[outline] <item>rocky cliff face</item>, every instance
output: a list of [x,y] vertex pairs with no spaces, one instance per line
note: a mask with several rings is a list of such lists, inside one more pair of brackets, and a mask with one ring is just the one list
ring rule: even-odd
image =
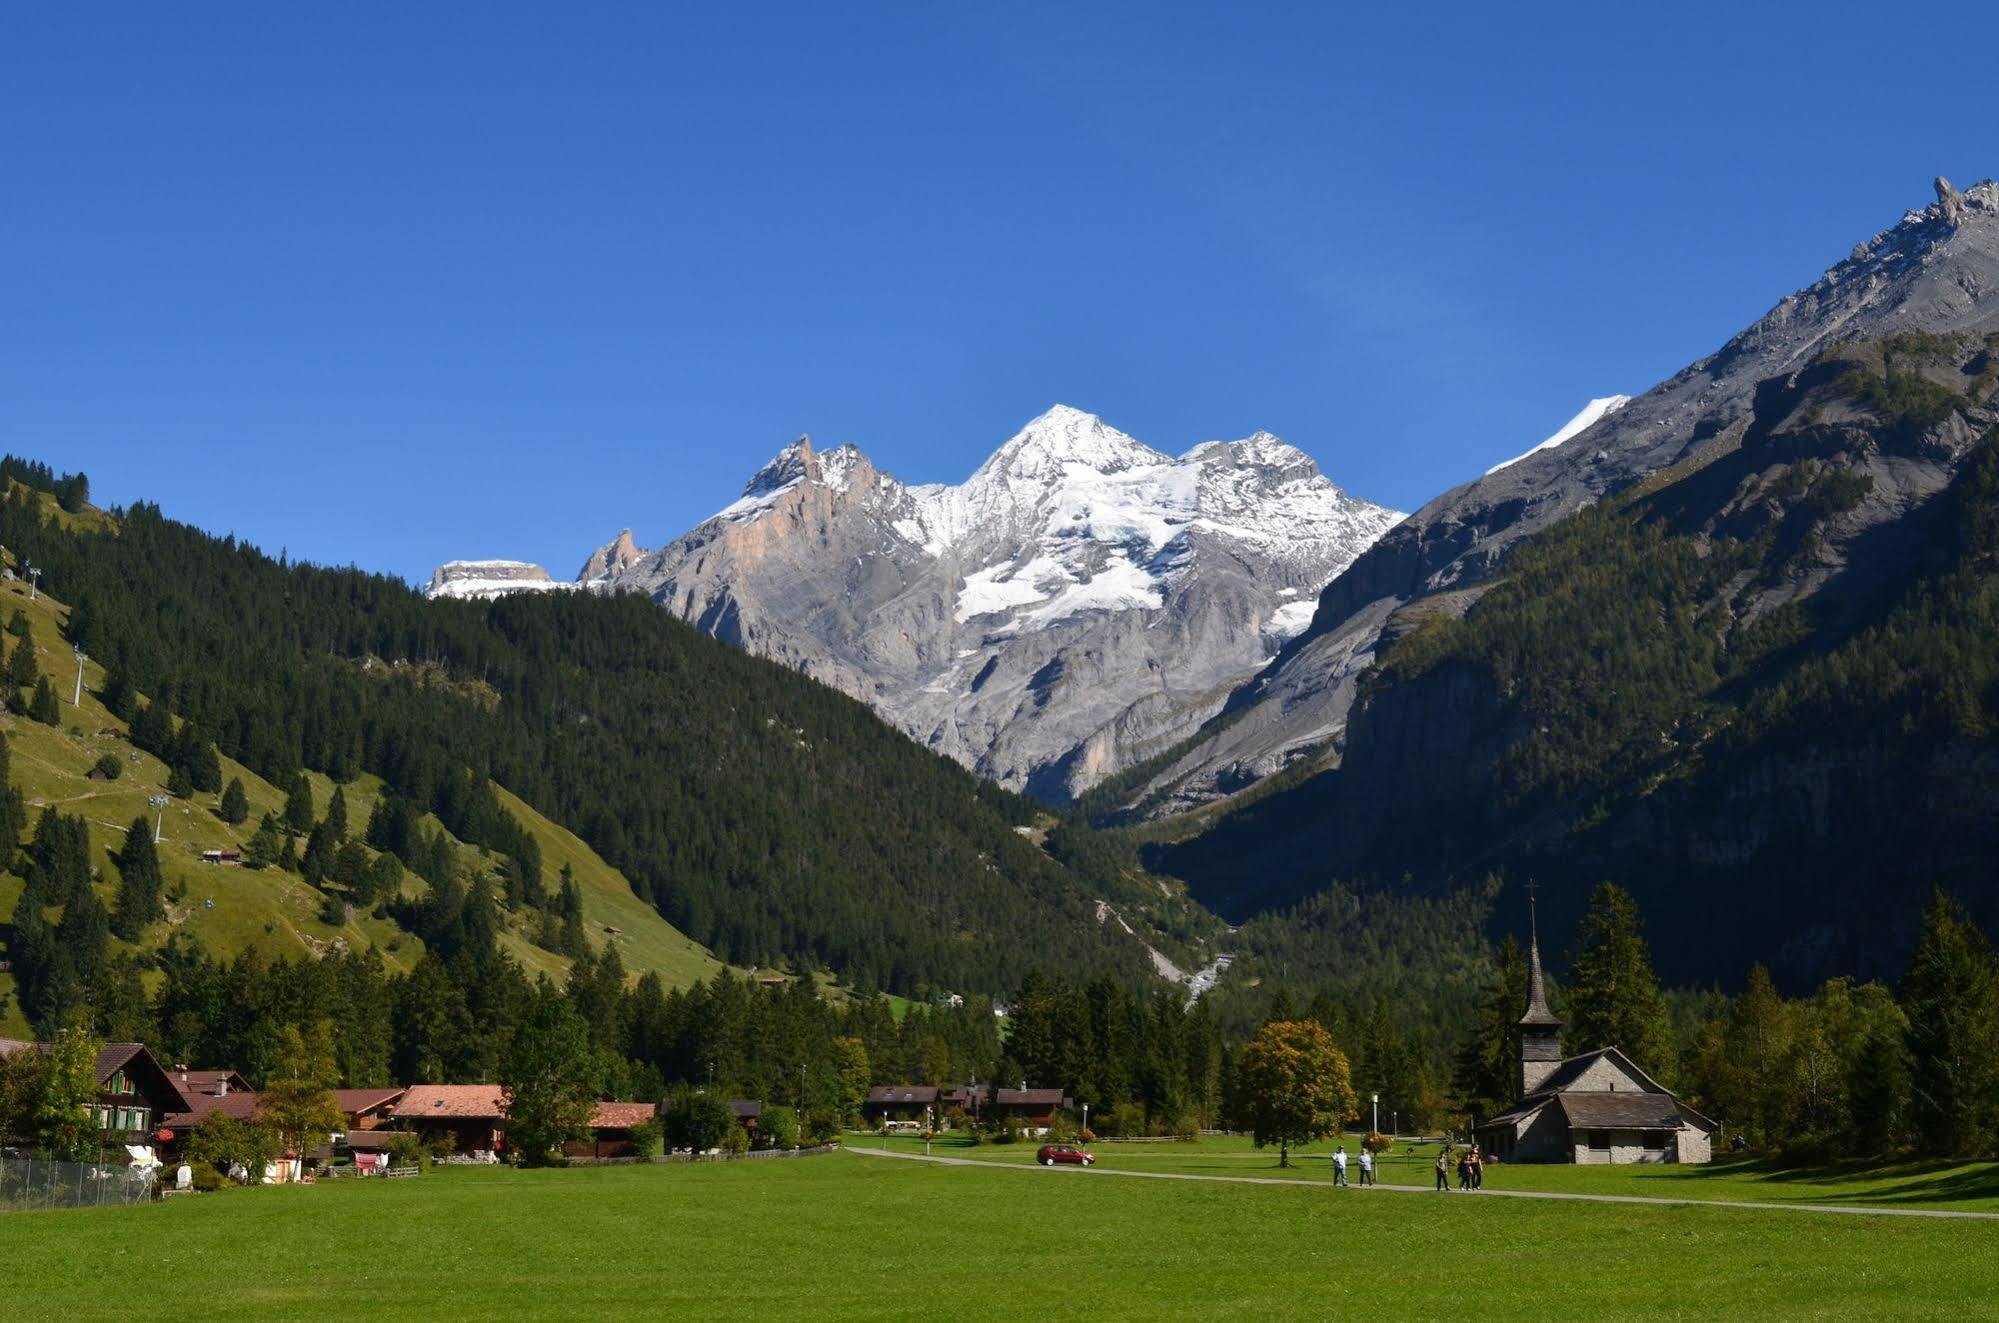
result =
[[758,472],[738,500],[661,551],[637,554],[627,536],[591,557],[583,578],[608,590],[641,591],[708,632],[786,663],[863,699],[918,739],[1008,786],[1062,800],[1189,733],[1310,618],[1315,593],[1400,516],[1343,494],[1301,452],[1266,434],[1197,446],[1177,459],[1151,449],[1083,412],[1059,406],[1030,423],[960,485],[905,486],[850,445],[821,453],[802,438]]
[[1368,549],[1322,593],[1311,625],[1232,700],[1228,722],[1132,789],[1129,802],[1149,812],[1170,812],[1226,794],[1305,756],[1341,746],[1356,676],[1374,660],[1379,642],[1405,603],[1420,599],[1447,610],[1463,610],[1516,543],[1652,473],[1740,444],[1755,422],[1759,390],[1792,377],[1837,341],[1879,338],[1906,331],[1948,334],[1984,324],[1999,304],[1999,186],[1989,181],[1961,193],[1938,178],[1937,202],[1857,247],[1811,287],[1790,296],[1719,350],[1636,399],[1598,410],[1586,425],[1429,502]]
[[488,599],[514,592],[565,589],[575,586],[552,580],[544,567],[526,562],[496,559],[492,560],[462,560],[449,562],[435,570],[424,595],[433,598],[457,598]]

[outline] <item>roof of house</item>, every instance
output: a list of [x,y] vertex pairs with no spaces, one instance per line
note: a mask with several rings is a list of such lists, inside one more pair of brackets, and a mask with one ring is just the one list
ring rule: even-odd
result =
[[357,1089],[338,1089],[333,1091],[337,1105],[343,1113],[351,1116],[377,1109],[398,1099],[407,1091],[400,1086]]
[[867,1103],[877,1105],[911,1105],[924,1106],[937,1102],[940,1090],[933,1086],[875,1086],[868,1095]]
[[1057,1088],[1003,1089],[996,1090],[995,1101],[1000,1105],[1060,1107],[1064,1101],[1063,1089]]
[[9,1038],[0,1038],[0,1059],[4,1059],[19,1051],[32,1048],[38,1049],[44,1046],[40,1043],[28,1040],[21,1040]]
[[736,1099],[728,1101],[728,1105],[739,1119],[754,1119],[760,1116],[763,1110],[763,1103],[759,1100]]
[[106,1043],[99,1052],[96,1064],[97,1079],[100,1084],[108,1080],[113,1074],[129,1065],[134,1059],[147,1050],[143,1044],[134,1042],[122,1043]]
[[1578,1091],[1558,1094],[1554,1101],[1572,1129],[1677,1130],[1682,1124],[1680,1110],[1671,1095],[1658,1093]]
[[256,1113],[259,1101],[255,1092],[244,1090],[221,1095],[197,1094],[187,1097],[185,1109],[165,1113],[159,1118],[162,1125],[175,1129],[186,1129],[195,1127],[208,1117],[217,1113],[241,1120],[250,1120]]
[[409,1087],[394,1107],[391,1115],[397,1120],[420,1120],[426,1118],[473,1119],[502,1119],[505,1113],[503,1087],[495,1084],[453,1085],[432,1085],[420,1084]]
[[655,1105],[650,1103],[615,1101],[597,1103],[589,1124],[592,1129],[629,1129],[652,1121],[656,1113]]

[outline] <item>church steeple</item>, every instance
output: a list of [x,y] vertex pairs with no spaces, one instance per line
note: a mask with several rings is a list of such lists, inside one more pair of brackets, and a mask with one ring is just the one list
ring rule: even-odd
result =
[[1518,1022],[1521,1054],[1521,1093],[1523,1097],[1532,1093],[1552,1074],[1561,1057],[1559,1030],[1561,1022],[1548,1007],[1545,980],[1538,945],[1538,924],[1534,883],[1530,882],[1527,887],[1530,909],[1529,986],[1527,1011]]

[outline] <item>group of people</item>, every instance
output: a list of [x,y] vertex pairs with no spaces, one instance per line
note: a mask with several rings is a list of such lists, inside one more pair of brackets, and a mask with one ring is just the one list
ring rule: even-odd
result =
[[[1478,1146],[1474,1144],[1462,1151],[1457,1158],[1458,1187],[1460,1191],[1482,1189],[1484,1158]],[[1447,1146],[1439,1151],[1435,1167],[1436,1191],[1449,1191],[1450,1152]]]
[[[1359,1185],[1372,1186],[1376,1184],[1375,1161],[1373,1153],[1363,1146],[1358,1153]],[[1343,1145],[1336,1148],[1333,1158],[1334,1185],[1345,1188],[1350,1185],[1348,1177],[1348,1158]]]

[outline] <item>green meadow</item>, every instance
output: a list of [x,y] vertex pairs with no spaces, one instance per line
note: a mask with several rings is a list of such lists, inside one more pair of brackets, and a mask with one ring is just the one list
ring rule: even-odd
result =
[[53,1319],[758,1318],[1544,1318],[1570,1312],[1620,1319],[1988,1318],[1999,1298],[1999,1223],[1734,1209],[1329,1191],[1322,1181],[1282,1185],[1132,1180],[1083,1171],[950,1166],[837,1153],[788,1161],[553,1170],[451,1169],[413,1179],[235,1191],[125,1209],[11,1215],[0,1220],[0,1296],[11,1320]]

